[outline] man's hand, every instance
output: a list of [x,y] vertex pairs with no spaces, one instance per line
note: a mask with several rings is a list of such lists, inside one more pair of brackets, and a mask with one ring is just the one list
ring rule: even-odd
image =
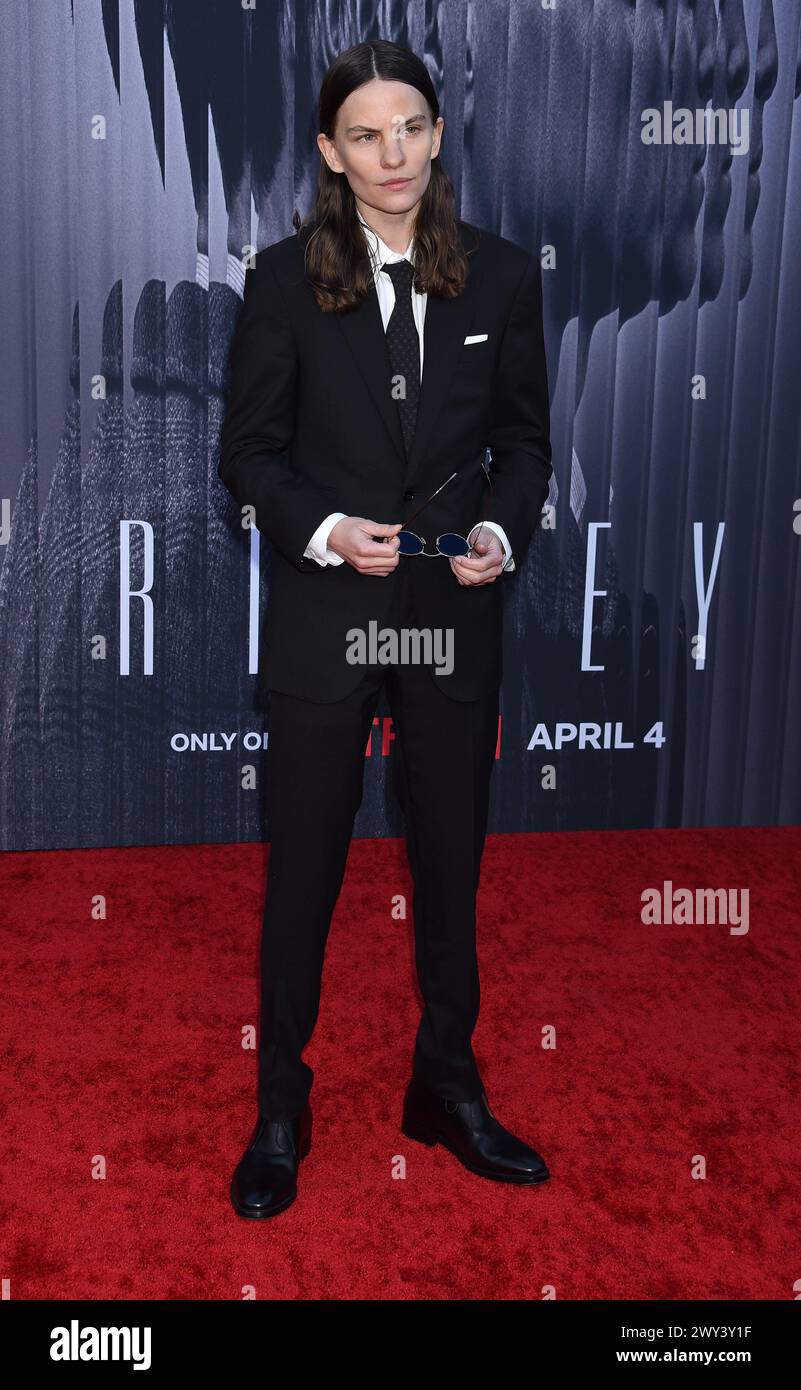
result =
[[504,554],[500,539],[488,528],[483,534],[479,532],[470,556],[460,556],[451,558],[449,562],[452,570],[461,585],[482,585],[493,581],[503,572]]
[[[366,518],[351,516],[337,522],[330,532],[327,545],[362,574],[376,576],[387,576],[395,570],[399,561],[399,543],[396,538],[403,524],[390,524],[378,523]],[[377,541],[373,537],[384,538]]]

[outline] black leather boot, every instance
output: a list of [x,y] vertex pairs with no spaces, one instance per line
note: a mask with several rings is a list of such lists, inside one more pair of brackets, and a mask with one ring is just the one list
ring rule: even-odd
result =
[[514,1136],[499,1123],[491,1111],[484,1091],[473,1101],[456,1101],[437,1094],[413,1076],[406,1090],[401,1129],[404,1136],[431,1146],[441,1143],[469,1170],[483,1177],[511,1183],[534,1184],[547,1180],[550,1175],[545,1162],[535,1150]]
[[259,1117],[250,1143],[235,1170],[230,1187],[231,1202],[239,1216],[258,1220],[276,1215],[290,1206],[297,1196],[297,1173],[300,1161],[308,1154],[311,1146],[312,1117],[309,1103],[296,1118],[271,1120],[263,1115]]

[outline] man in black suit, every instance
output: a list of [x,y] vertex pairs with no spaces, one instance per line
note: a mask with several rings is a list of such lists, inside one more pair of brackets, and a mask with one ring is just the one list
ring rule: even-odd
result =
[[[264,640],[270,707],[267,759],[271,844],[262,944],[262,996],[258,1126],[232,1180],[231,1199],[240,1216],[271,1217],[295,1200],[298,1163],[311,1146],[310,1069],[300,1058],[317,1020],[325,945],[361,797],[365,747],[383,683],[397,730],[393,762],[413,879],[416,967],[424,1004],[403,1111],[402,1132],[427,1144],[442,1142],[470,1171],[507,1182],[538,1183],[549,1175],[541,1156],[502,1127],[490,1110],[470,1043],[480,1004],[474,913],[496,741],[502,658],[502,575],[521,563],[537,525],[552,473],[539,259],[513,243],[463,222],[455,223],[470,264],[463,292],[450,299],[421,294],[413,284],[414,217],[439,148],[443,120],[437,114],[418,141],[411,125],[422,105],[418,86],[377,79],[355,89],[338,111],[336,132],[317,141],[329,170],[347,180],[353,200],[353,236],[364,237],[374,277],[370,294],[349,312],[322,312],[304,272],[308,235],[293,235],[259,252],[248,275],[230,356],[230,390],[221,441],[220,477],[274,548]],[[397,659],[384,665],[368,635],[416,629],[440,634],[449,659]],[[403,519],[420,511],[408,529],[425,538],[426,554],[410,553]],[[465,556],[453,553],[453,535],[467,540]],[[377,134],[375,145],[360,139],[362,129]],[[397,139],[399,112],[409,138]],[[359,657],[358,634],[369,640]]]

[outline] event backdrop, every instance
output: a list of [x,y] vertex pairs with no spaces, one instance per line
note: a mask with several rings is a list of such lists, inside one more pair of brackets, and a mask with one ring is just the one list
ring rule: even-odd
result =
[[[320,77],[337,51],[369,37],[394,38],[423,56],[439,93],[446,128],[441,155],[463,217],[542,254],[554,469],[550,495],[526,562],[505,579],[505,668],[490,830],[798,822],[801,805],[801,0],[411,0],[403,4],[237,0],[7,0],[3,20],[0,154],[4,211],[0,513],[0,834],[7,849],[260,839],[270,834],[263,813],[264,665],[258,637],[270,586],[270,545],[243,522],[217,471],[227,354],[250,252],[290,234],[293,210],[309,211],[318,173],[315,113]],[[402,822],[391,792],[392,725],[383,700],[365,759],[365,789],[356,835],[401,834]]]

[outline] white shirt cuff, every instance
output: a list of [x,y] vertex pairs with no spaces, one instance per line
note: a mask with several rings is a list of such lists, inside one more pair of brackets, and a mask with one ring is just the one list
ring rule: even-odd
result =
[[510,543],[504,529],[496,523],[489,521],[476,524],[466,538],[472,543],[474,536],[474,532],[477,533],[481,526],[494,532],[499,539],[503,548],[504,558],[503,570],[510,572],[515,569],[515,562],[512,556]]
[[328,515],[314,532],[304,553],[304,558],[315,559],[320,565],[344,563],[344,559],[327,546],[328,536],[336,523],[345,518],[347,514],[340,512],[335,512]]

